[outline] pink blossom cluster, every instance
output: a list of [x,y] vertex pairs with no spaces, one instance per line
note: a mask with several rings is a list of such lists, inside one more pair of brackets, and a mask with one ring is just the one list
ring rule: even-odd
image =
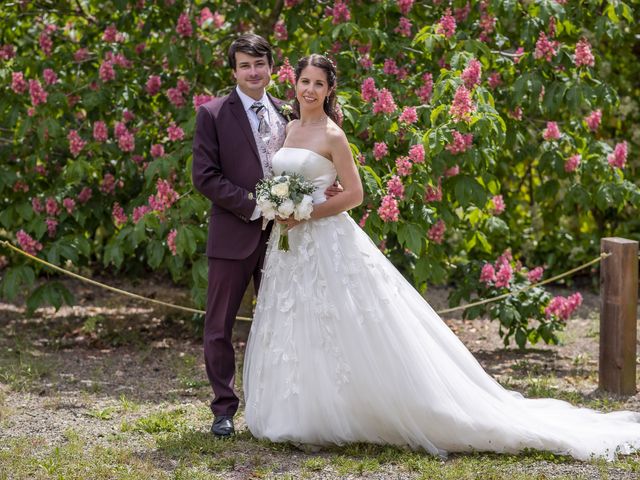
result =
[[116,185],[116,180],[113,174],[107,172],[103,177],[100,187],[100,191],[106,194],[114,194]]
[[145,88],[148,94],[152,96],[157,94],[160,90],[162,82],[160,76],[156,75],[151,75],[147,80],[146,85],[145,83]]
[[133,211],[132,217],[134,224],[137,224],[144,216],[146,214],[152,211],[150,207],[146,205],[142,205],[142,206],[135,207]]
[[133,66],[133,62],[131,60],[127,59],[125,55],[121,53],[117,53],[115,54],[111,52],[106,52],[105,57],[105,61],[111,62],[113,65],[117,65],[123,68],[129,69]]
[[9,60],[15,57],[16,53],[15,52],[15,48],[13,45],[9,44],[5,44],[5,45],[0,46],[0,60],[4,61]]
[[288,39],[288,34],[286,25],[284,21],[282,20],[278,20],[274,26],[274,35],[277,41],[283,41]]
[[396,75],[399,71],[398,67],[395,60],[391,58],[386,58],[384,62],[383,68],[383,72],[388,75]]
[[411,33],[412,25],[411,21],[407,18],[403,16],[403,17],[400,18],[398,26],[394,29],[394,32],[402,36],[407,37],[411,37]]
[[501,76],[499,72],[493,72],[489,75],[488,80],[488,84],[491,89],[495,89],[502,84],[502,81]]
[[381,219],[385,222],[397,222],[399,218],[399,209],[397,201],[390,193],[382,198],[381,204],[377,211],[377,212]]
[[466,68],[462,71],[461,77],[463,81],[466,88],[470,90],[475,86],[480,84],[482,69],[481,63],[477,59],[473,58],[469,62]]
[[199,27],[202,27],[206,22],[210,21],[212,25],[216,28],[220,28],[224,23],[224,17],[216,10],[213,14],[207,6],[200,11],[200,17],[196,18],[196,22]]
[[488,286],[494,283],[497,288],[507,287],[513,277],[513,268],[510,263],[513,259],[509,250],[507,250],[500,255],[494,264],[486,263],[481,270],[480,278],[480,282],[484,283]]
[[361,96],[364,101],[369,102],[373,100],[377,96],[378,92],[376,88],[374,79],[372,77],[368,77],[362,82],[361,87]]
[[351,18],[350,12],[347,5],[344,1],[340,0],[336,0],[333,7],[327,7],[326,11],[326,15],[332,17],[332,24],[337,25],[344,22],[348,22]]
[[215,97],[210,95],[204,94],[198,94],[193,96],[193,104],[195,109],[197,109],[202,105],[214,99]]
[[378,142],[374,143],[373,153],[375,160],[379,160],[383,157],[388,154],[388,148],[386,143],[384,142]]
[[615,147],[613,152],[608,155],[607,160],[609,165],[613,168],[623,168],[626,163],[628,152],[628,146],[626,141],[620,142],[622,143],[617,143]]
[[12,80],[11,87],[14,92],[18,94],[21,94],[25,92],[27,88],[27,82],[25,81],[23,72],[12,72]]
[[602,117],[602,111],[599,109],[592,112],[588,115],[584,119],[589,129],[594,132],[597,131],[600,125]]
[[175,122],[171,122],[167,128],[167,133],[170,141],[178,141],[183,139],[184,137],[184,133],[183,129],[175,124]]
[[431,98],[432,93],[433,89],[433,81],[432,74],[427,72],[423,74],[422,79],[423,83],[421,87],[416,92],[417,95],[423,103],[428,103]]
[[366,211],[361,218],[358,223],[361,228],[364,228],[366,224],[366,222],[370,214],[370,210],[366,210]]
[[88,187],[83,187],[77,198],[80,203],[83,204],[87,203],[90,200],[92,196],[92,190]]
[[396,2],[398,7],[400,11],[403,15],[408,15],[413,5],[414,1],[415,0],[397,0]]
[[441,179],[439,177],[437,186],[427,185],[424,197],[425,202],[429,203],[432,202],[438,202],[442,200],[443,195],[441,183]]
[[570,173],[574,172],[578,167],[581,161],[581,158],[580,154],[575,154],[567,158],[565,162],[564,167],[565,172]]
[[184,12],[179,16],[176,28],[176,32],[183,37],[187,38],[192,36],[193,30],[191,22],[187,13]]
[[167,245],[173,256],[177,255],[176,239],[177,235],[177,229],[173,229],[168,233],[167,238]]
[[185,102],[182,91],[179,88],[175,87],[167,90],[166,94],[169,100],[174,106],[179,107],[184,106]]
[[408,156],[401,156],[396,159],[396,167],[397,173],[401,176],[407,176],[411,174],[413,164],[412,164]]
[[74,54],[74,60],[79,63],[84,61],[88,59],[90,54],[89,55],[89,50],[86,48],[79,48]]
[[152,157],[157,158],[164,156],[165,152],[164,147],[162,144],[153,144],[150,149],[150,153]]
[[107,27],[103,33],[103,38],[102,36],[103,41],[110,43],[119,42],[124,42],[125,38],[123,34],[118,31],[115,25],[116,24],[112,24]]
[[65,198],[64,198],[62,202],[63,206],[69,215],[72,215],[76,205],[76,201],[71,198],[67,197]]
[[55,198],[53,197],[48,197],[45,202],[45,210],[48,216],[57,216],[60,212],[60,208]]
[[118,202],[115,202],[112,209],[112,215],[114,224],[118,227],[127,223],[129,217],[125,213],[123,209]]
[[49,31],[46,30],[40,33],[39,40],[39,45],[46,57],[50,56],[52,52],[53,44]]
[[43,212],[44,211],[44,207],[41,202],[39,198],[35,197],[33,197],[31,201],[32,207],[32,209],[35,214],[39,214]]
[[409,157],[412,162],[417,163],[423,163],[425,159],[425,150],[423,144],[414,144],[409,149]]
[[399,118],[399,121],[404,123],[411,124],[415,123],[418,119],[417,113],[415,107],[405,107],[402,112]]
[[540,281],[542,278],[544,272],[544,268],[540,266],[538,266],[528,272],[527,275],[528,281],[532,283],[536,283]]
[[441,18],[436,28],[436,33],[441,34],[448,38],[452,37],[455,33],[456,29],[456,22],[455,18],[451,14],[450,9],[447,9],[445,13]]
[[29,185],[25,182],[21,180],[16,180],[13,186],[13,191],[16,192],[21,191],[25,193],[29,192]]
[[108,129],[106,123],[102,121],[95,121],[93,128],[93,137],[96,141],[103,142],[108,139]]
[[499,215],[504,212],[506,206],[502,195],[496,195],[492,197],[491,202],[491,210],[493,215]]
[[56,83],[58,79],[57,75],[54,70],[50,68],[46,68],[43,72],[43,76],[44,80],[47,85],[52,85]]
[[550,41],[547,36],[544,32],[540,32],[538,39],[536,43],[534,54],[534,58],[539,59],[544,58],[548,63],[557,55],[557,49],[559,46],[559,41]]
[[577,68],[584,66],[593,67],[595,64],[595,59],[591,51],[591,46],[589,42],[583,37],[577,44],[575,50],[574,62]]
[[104,60],[101,64],[99,68],[99,76],[102,82],[106,83],[115,79],[116,75],[115,69],[113,67],[114,62],[110,60]]
[[46,227],[47,225],[48,234],[50,238],[54,238],[56,235],[57,230],[58,222],[56,219],[52,218],[46,218],[45,221]]
[[440,219],[428,230],[427,235],[428,239],[437,244],[441,244],[443,242],[446,229],[446,226],[443,220]]
[[114,134],[118,142],[118,146],[122,152],[132,152],[135,148],[135,138],[133,134],[127,129],[126,125],[122,122],[116,122],[114,128]]
[[369,69],[373,67],[373,62],[369,55],[363,55],[359,60],[360,65],[365,69]]
[[398,199],[402,200],[404,196],[404,186],[402,182],[401,178],[394,174],[387,182],[387,188],[388,194]]
[[377,92],[376,100],[373,107],[373,114],[384,113],[393,113],[397,108],[392,95],[385,87]]
[[479,36],[479,40],[483,42],[488,42],[491,34],[492,34],[495,28],[496,18],[485,10],[481,15],[479,25],[482,31]]
[[178,195],[167,180],[162,179],[158,179],[156,186],[156,194],[149,196],[148,201],[150,207],[154,210],[159,212],[163,212],[171,207],[178,199]]
[[464,85],[460,85],[456,91],[454,97],[453,102],[450,108],[449,112],[455,121],[469,121],[473,112],[475,112],[476,108],[472,101],[470,93]]
[[285,58],[283,63],[281,67],[279,68],[278,73],[278,79],[281,84],[287,82],[294,86],[295,82],[295,74],[294,70],[290,64],[289,59]]
[[67,138],[69,142],[69,147],[71,154],[75,157],[77,157],[86,144],[86,142],[79,135],[77,131],[72,129],[68,132]]
[[550,141],[557,140],[560,138],[561,134],[557,123],[552,121],[548,121],[542,135],[545,140]]
[[41,84],[38,80],[31,79],[29,82],[29,89],[32,105],[33,107],[37,107],[40,104],[46,103],[48,94],[43,88]]
[[468,16],[471,11],[471,6],[469,2],[467,2],[464,7],[459,7],[454,9],[454,17],[456,21],[456,22],[460,23],[465,21],[468,17]]
[[566,321],[581,304],[583,299],[581,294],[578,292],[567,297],[557,296],[553,298],[545,309],[546,318],[556,317],[560,320]]
[[19,244],[21,249],[31,255],[35,256],[43,248],[42,244],[34,239],[28,234],[24,230],[20,229],[16,234],[16,238]]
[[452,131],[453,141],[444,148],[455,155],[456,154],[463,153],[469,149],[473,143],[473,136],[471,133],[467,134],[462,134],[456,130]]
[[445,177],[452,177],[458,175],[460,172],[460,168],[458,164],[454,165],[445,171]]

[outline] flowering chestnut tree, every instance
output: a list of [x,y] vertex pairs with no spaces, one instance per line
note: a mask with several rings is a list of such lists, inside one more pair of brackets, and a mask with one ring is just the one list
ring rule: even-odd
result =
[[[205,236],[209,203],[191,188],[190,168],[195,109],[210,98],[226,94],[234,84],[224,57],[232,37],[249,30],[266,36],[275,47],[276,63],[271,92],[283,98],[292,98],[293,66],[300,57],[312,52],[329,54],[339,69],[339,98],[343,122],[368,193],[364,206],[352,212],[368,234],[417,287],[453,279],[451,272],[475,268],[475,292],[482,296],[517,288],[528,275],[513,259],[494,266],[495,280],[480,281],[483,266],[509,247],[518,260],[557,271],[596,254],[600,236],[629,232],[628,222],[640,200],[635,160],[639,142],[621,122],[617,89],[633,97],[632,77],[638,67],[621,68],[612,75],[618,52],[627,52],[634,39],[630,26],[636,13],[626,2],[609,0],[483,1],[442,1],[384,0],[379,2],[284,0],[270,4],[245,2],[89,0],[63,3],[51,10],[35,2],[16,2],[0,7],[5,26],[0,36],[0,233],[34,255],[74,268],[139,274],[146,270],[168,271],[174,280],[190,284],[196,304],[203,306],[206,282]],[[541,293],[533,304],[512,298],[522,328],[511,331],[518,344],[540,338],[548,342],[567,316],[559,301]],[[1,293],[8,298],[33,285],[41,267],[6,253]],[[72,301],[68,293],[56,282],[46,282],[30,293],[29,307]],[[500,303],[492,315],[502,320]],[[532,319],[546,330],[527,325]]]

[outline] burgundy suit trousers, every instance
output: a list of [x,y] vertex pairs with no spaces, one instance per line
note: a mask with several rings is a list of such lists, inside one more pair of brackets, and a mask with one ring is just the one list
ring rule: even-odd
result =
[[233,416],[238,408],[239,400],[234,391],[235,371],[235,354],[231,339],[234,322],[243,297],[250,280],[253,278],[256,294],[259,289],[262,268],[266,251],[266,243],[271,229],[267,228],[262,235],[257,247],[249,257],[239,260],[233,260],[209,257],[208,265],[209,269],[207,302],[204,331],[204,351],[206,371],[215,396],[211,404],[211,410],[215,416],[225,415]]

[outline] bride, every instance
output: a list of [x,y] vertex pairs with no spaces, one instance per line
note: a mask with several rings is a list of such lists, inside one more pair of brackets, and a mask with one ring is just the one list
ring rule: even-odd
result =
[[[517,452],[527,448],[545,450],[585,460],[593,456],[613,459],[617,453],[629,453],[640,447],[640,414],[625,411],[605,414],[552,399],[528,399],[499,385],[482,367],[421,296],[392,265],[345,211],[362,203],[363,189],[344,133],[335,121],[336,71],[332,63],[321,55],[312,55],[299,61],[296,71],[296,98],[301,118],[289,124],[285,144],[273,158],[273,173],[296,172],[315,184],[314,208],[310,221],[298,222],[290,219],[277,224],[271,237],[244,364],[245,419],[255,438],[319,445],[365,442],[410,446],[443,456],[450,452],[480,451]],[[324,191],[339,176],[344,192],[325,200]],[[279,230],[288,227],[290,251],[277,250]]]

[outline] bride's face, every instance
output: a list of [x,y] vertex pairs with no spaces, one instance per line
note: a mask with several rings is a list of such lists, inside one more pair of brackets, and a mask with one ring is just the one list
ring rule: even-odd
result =
[[303,69],[296,84],[296,96],[301,108],[312,108],[318,106],[322,108],[324,100],[330,93],[327,76],[324,70],[318,67],[309,65]]

